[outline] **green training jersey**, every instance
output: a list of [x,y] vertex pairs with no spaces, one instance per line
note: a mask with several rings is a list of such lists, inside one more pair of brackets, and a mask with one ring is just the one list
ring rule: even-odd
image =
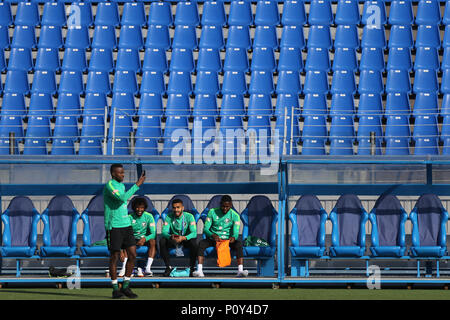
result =
[[169,212],[165,219],[162,230],[162,236],[169,239],[172,234],[186,236],[187,240],[189,240],[197,237],[197,231],[195,219],[192,214],[184,211],[180,217],[176,217],[175,213]]
[[140,239],[145,236],[146,241],[153,239],[155,239],[156,235],[156,227],[154,218],[152,214],[145,212],[139,217],[135,212],[129,215],[134,234],[135,239]]
[[128,216],[127,201],[139,188],[135,183],[129,190],[125,192],[125,186],[124,184],[113,179],[111,179],[105,186],[103,190],[104,202],[104,221],[106,230],[110,230],[113,228],[121,228],[131,226],[130,220]]
[[204,234],[210,239],[214,233],[221,238],[219,239],[226,240],[233,236],[236,240],[239,236],[240,222],[240,218],[238,213],[231,208],[225,215],[220,208],[214,208],[209,210],[207,217],[205,221],[204,230]]

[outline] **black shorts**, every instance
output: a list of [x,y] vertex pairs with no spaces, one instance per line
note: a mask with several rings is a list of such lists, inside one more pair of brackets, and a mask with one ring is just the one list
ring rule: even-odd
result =
[[108,248],[110,252],[119,251],[122,249],[125,249],[136,245],[136,243],[133,230],[131,226],[127,227],[121,228],[113,228],[107,232],[107,238]]

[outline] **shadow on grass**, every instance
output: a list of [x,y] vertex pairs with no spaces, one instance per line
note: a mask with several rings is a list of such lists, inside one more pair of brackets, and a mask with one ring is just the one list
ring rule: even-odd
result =
[[[5,288],[0,290],[0,300],[5,300],[3,293],[17,294],[21,294],[33,296],[42,296],[43,300],[52,296],[56,297],[77,298],[84,299],[82,298],[97,299],[109,299],[112,297],[110,296],[101,295],[85,294],[82,293],[83,289],[77,290],[76,291],[72,290],[74,293],[69,293],[62,290],[69,290],[67,289],[56,289],[61,291],[56,292],[39,290],[40,291],[32,290],[8,289]],[[15,299],[15,296],[8,296],[7,299]]]

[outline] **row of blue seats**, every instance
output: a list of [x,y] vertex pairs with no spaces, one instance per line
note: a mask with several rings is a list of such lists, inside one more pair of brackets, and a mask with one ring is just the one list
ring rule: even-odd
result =
[[[410,25],[414,23],[418,25],[425,24],[450,24],[450,7],[447,0],[443,15],[441,15],[439,1],[418,0],[416,15],[414,17],[412,1],[402,1],[398,0],[390,1],[390,10],[388,18],[384,1],[366,1],[361,15],[359,11],[359,1],[338,0],[334,16],[330,1],[314,0],[310,1],[308,15],[306,15],[304,1],[283,1],[282,15],[277,1],[255,1],[256,5],[254,16],[251,2],[245,1],[231,1],[227,18],[223,1],[212,2],[204,1],[201,19],[196,2],[177,2],[174,16],[170,3],[164,3],[152,2],[148,15],[142,2],[132,2],[124,3],[122,16],[120,17],[118,4],[114,2],[98,2],[95,17],[92,13],[92,6],[90,2],[82,2],[71,5],[78,6],[82,25],[100,24],[117,26],[130,24],[143,26],[149,24],[157,24],[169,26],[176,25],[215,25],[219,26],[230,25],[302,25],[306,24],[315,25],[346,24],[366,24],[370,20],[375,6],[380,14],[379,23]],[[66,18],[63,1],[54,4],[45,4],[41,22],[37,2],[18,2],[17,7],[17,12],[13,20],[9,3],[6,2],[0,10],[0,24],[33,25],[43,24],[66,25]]]

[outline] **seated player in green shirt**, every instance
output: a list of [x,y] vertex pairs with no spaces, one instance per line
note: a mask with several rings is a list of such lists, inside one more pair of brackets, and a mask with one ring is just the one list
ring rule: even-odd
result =
[[182,200],[178,199],[174,199],[172,202],[172,209],[167,215],[163,224],[162,232],[160,242],[160,253],[166,266],[164,276],[170,276],[170,274],[173,269],[170,264],[170,260],[169,249],[176,247],[181,250],[181,246],[190,249],[190,261],[191,275],[195,267],[197,251],[197,245],[196,241],[197,237],[197,231],[195,218],[191,213],[185,212]]
[[[129,216],[136,241],[136,246],[148,246],[148,257],[145,269],[145,276],[152,276],[151,266],[156,253],[156,225],[152,214],[145,211],[148,205],[144,197],[136,197],[132,202],[131,206],[133,211]],[[128,258],[125,250],[122,250],[121,255],[123,258],[123,264],[122,269],[119,273],[119,277],[125,275],[126,265]],[[138,268],[137,276],[143,277],[144,273],[141,268]]]
[[198,247],[198,260],[197,271],[193,272],[193,276],[198,277],[205,277],[202,269],[204,260],[204,252],[206,248],[216,246],[216,242],[222,240],[229,240],[229,245],[231,249],[235,250],[238,267],[237,277],[245,277],[248,275],[248,271],[243,269],[243,247],[242,242],[238,240],[240,225],[240,218],[238,213],[232,209],[232,198],[228,195],[224,195],[221,199],[220,204],[220,208],[214,208],[208,211],[204,226],[204,233],[207,238],[200,241]]

